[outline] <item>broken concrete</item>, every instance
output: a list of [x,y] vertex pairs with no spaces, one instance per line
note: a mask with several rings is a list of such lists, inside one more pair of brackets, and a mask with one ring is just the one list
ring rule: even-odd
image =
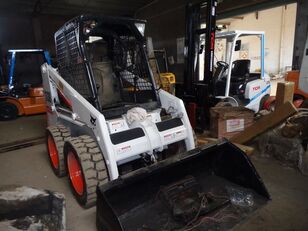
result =
[[0,230],[19,230],[36,231],[40,230],[57,231],[65,230],[65,206],[64,195],[46,190],[40,190],[24,186],[6,185],[0,187]]

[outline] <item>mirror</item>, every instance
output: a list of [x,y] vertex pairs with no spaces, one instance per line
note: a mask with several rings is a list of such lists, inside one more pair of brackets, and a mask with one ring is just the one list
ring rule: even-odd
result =
[[237,51],[241,50],[241,40],[237,40],[236,43],[235,47],[235,51]]

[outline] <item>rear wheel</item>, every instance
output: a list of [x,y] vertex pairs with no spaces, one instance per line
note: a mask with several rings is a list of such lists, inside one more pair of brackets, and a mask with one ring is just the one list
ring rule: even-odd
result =
[[0,120],[3,121],[13,120],[17,118],[18,114],[18,110],[17,106],[9,102],[3,101],[5,102],[0,102]]
[[305,100],[305,97],[301,95],[297,94],[294,94],[293,99],[293,101],[300,100]]
[[96,204],[96,189],[97,185],[103,185],[109,181],[107,170],[103,156],[98,147],[96,141],[89,136],[84,135],[78,137],[72,138],[67,142],[65,143],[64,150],[69,177],[70,185],[74,195],[81,206],[88,208]]
[[58,177],[62,177],[66,175],[67,172],[65,164],[63,150],[65,140],[66,142],[70,137],[70,133],[68,129],[64,126],[63,125],[59,125],[57,126],[49,126],[46,130],[47,135],[46,133],[47,140],[46,140],[49,157],[51,165],[52,168],[54,172]]

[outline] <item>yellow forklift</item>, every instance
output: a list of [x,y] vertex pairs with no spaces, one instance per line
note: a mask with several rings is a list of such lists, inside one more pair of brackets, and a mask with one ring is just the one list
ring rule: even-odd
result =
[[166,49],[161,49],[159,50],[154,50],[154,54],[156,59],[159,72],[159,75],[162,89],[174,95],[175,95],[175,90],[176,78],[174,74],[175,73],[170,72],[169,69],[167,59]]

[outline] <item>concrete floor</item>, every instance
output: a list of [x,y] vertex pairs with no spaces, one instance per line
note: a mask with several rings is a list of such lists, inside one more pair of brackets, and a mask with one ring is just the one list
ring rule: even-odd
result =
[[96,230],[95,225],[95,208],[93,208],[86,210],[80,207],[71,194],[67,178],[57,178],[54,174],[50,166],[45,145],[43,144],[0,154],[0,185],[13,184],[31,186],[33,187],[47,189],[59,192],[64,194],[66,199],[67,230],[78,231],[89,231]]
[[[240,231],[255,230],[308,230],[308,177],[305,177],[296,170],[281,166],[277,161],[269,159],[261,159],[254,155],[252,160],[265,183],[272,197],[272,201],[262,208],[256,214],[243,224],[238,225],[234,230]],[[13,184],[24,185],[53,190],[64,194],[66,198],[67,224],[67,230],[82,231],[86,230],[89,231],[96,230],[95,225],[95,207],[84,211],[77,203],[73,197],[69,187],[67,178],[57,178],[53,173],[50,167],[45,144],[38,145],[5,153],[0,153],[0,185]],[[44,136],[46,124],[45,115],[37,115],[39,116],[21,117],[14,121],[4,122],[0,122],[0,144],[8,143],[26,139]]]
[[[251,218],[243,224],[237,226],[234,230],[240,231],[255,230],[275,230],[279,231],[290,230],[308,230],[308,201],[307,197],[308,193],[308,177],[305,177],[295,170],[281,166],[277,161],[269,159],[261,159],[254,156],[252,159],[259,173],[263,179],[272,197],[272,201],[260,210]],[[85,210],[80,207],[74,199],[70,191],[67,178],[60,179],[55,176],[50,168],[45,146],[42,144],[10,152],[0,154],[0,185],[11,184],[18,184],[48,189],[64,193],[66,197],[67,219],[67,230],[82,231],[95,231],[95,208]]]
[[30,116],[26,116],[20,117],[15,120],[9,121],[0,121],[0,145],[2,145],[10,143],[29,139],[33,139],[45,136],[46,121],[46,117],[45,113],[40,115]]

